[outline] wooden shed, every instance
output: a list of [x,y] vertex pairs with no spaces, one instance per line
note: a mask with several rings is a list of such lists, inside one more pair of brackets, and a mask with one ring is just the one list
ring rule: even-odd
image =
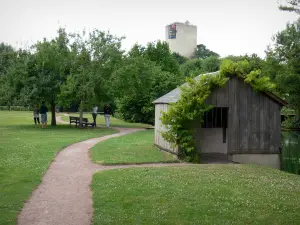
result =
[[[203,155],[214,155],[225,158],[230,161],[241,163],[250,163],[268,165],[276,168],[280,167],[281,128],[281,119],[280,108],[288,103],[270,92],[255,92],[252,87],[241,79],[235,77],[231,77],[224,87],[215,89],[205,102],[215,107],[204,115],[204,123],[198,126],[195,120],[196,133],[195,137],[199,153]],[[177,88],[154,101],[155,107],[155,145],[163,150],[178,154],[178,148],[171,148],[171,145],[162,137],[161,132],[166,129],[161,123],[160,119],[163,112],[167,111],[170,106],[169,104],[177,102],[180,97],[181,89]],[[219,72],[215,72],[210,75],[215,75]]]

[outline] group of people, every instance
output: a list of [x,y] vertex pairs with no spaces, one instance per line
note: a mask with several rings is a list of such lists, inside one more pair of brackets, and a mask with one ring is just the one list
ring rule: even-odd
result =
[[41,127],[44,128],[48,127],[47,126],[47,116],[48,108],[46,106],[44,101],[43,101],[41,106],[40,109],[36,103],[34,106],[33,114],[34,118],[35,125],[40,124],[40,114],[41,116],[41,125],[42,123]]
[[[111,107],[108,103],[104,108],[104,115],[105,119],[106,127],[109,127],[110,125],[110,116],[113,115],[113,112]],[[94,103],[93,110],[93,114],[92,112],[93,120],[93,121],[96,127],[96,120],[98,112],[98,108]]]
[[[45,105],[45,102],[43,101],[41,106],[40,109],[36,103],[34,106],[33,114],[34,118],[35,125],[40,124],[40,114],[41,116],[41,126],[42,128],[46,128],[47,126],[47,115],[48,109]],[[111,106],[108,104],[107,104],[104,109],[104,114],[106,126],[109,127],[110,125],[110,116],[114,114],[113,113]],[[93,120],[96,127],[96,120],[98,111],[98,107],[94,104],[93,109],[93,114],[92,112]]]

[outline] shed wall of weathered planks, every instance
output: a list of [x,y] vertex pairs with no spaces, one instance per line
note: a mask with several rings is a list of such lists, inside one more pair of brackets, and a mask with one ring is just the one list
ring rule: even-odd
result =
[[229,127],[228,136],[228,153],[235,154],[266,153],[279,153],[281,134],[280,111],[279,105],[271,99],[262,93],[254,91],[252,87],[236,77],[230,79],[228,93],[229,98],[228,104],[229,102],[228,129]]
[[167,104],[156,104],[155,107],[155,145],[164,150],[166,150],[172,152],[176,154],[178,153],[178,149],[176,148],[172,148],[171,144],[165,140],[162,136],[161,132],[165,131],[168,129],[164,126],[163,126],[160,119],[162,115],[162,112],[166,112],[168,109],[169,105]]

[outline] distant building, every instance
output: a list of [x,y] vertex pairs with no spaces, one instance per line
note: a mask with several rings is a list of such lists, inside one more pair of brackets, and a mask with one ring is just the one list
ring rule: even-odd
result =
[[177,22],[170,24],[165,27],[165,37],[166,41],[169,45],[172,52],[175,52],[180,54],[181,55],[189,58],[193,56],[197,47],[197,26],[193,25],[191,25],[188,21],[184,23],[178,22]]

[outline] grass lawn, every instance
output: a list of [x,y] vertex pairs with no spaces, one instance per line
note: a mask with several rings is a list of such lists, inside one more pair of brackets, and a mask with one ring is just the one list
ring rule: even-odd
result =
[[126,164],[139,163],[162,162],[177,162],[178,160],[172,155],[168,153],[159,150],[153,146],[154,138],[154,130],[145,130],[119,137],[110,139],[100,143],[94,146],[91,150],[92,160],[97,163],[108,164]]
[[[0,224],[15,224],[17,216],[23,205],[24,201],[28,199],[35,188],[40,184],[43,173],[47,170],[51,162],[58,151],[73,143],[90,138],[115,133],[113,129],[81,129],[71,128],[67,125],[60,125],[56,127],[49,127],[46,129],[42,129],[33,125],[33,119],[32,112],[22,112],[0,111]],[[50,113],[49,116],[48,120],[51,121]]]
[[[113,117],[112,116],[110,120],[111,122],[111,126],[119,127],[138,128],[148,128],[152,127],[151,125],[138,123],[129,123]],[[105,125],[105,122],[104,115],[97,115],[97,125]],[[88,120],[92,122],[93,120],[91,113],[84,113],[84,118],[88,118]],[[62,120],[69,122],[69,116],[62,115],[65,113],[60,113]],[[73,116],[78,116],[79,118],[79,114],[77,113],[71,113],[68,115]]]
[[240,165],[236,164],[222,165],[212,164],[208,165],[194,165],[182,167],[146,168],[119,169],[99,172],[94,175],[92,184],[94,211],[93,224],[166,224],[170,225],[197,224],[273,224],[299,224],[300,218],[300,177],[277,170],[253,165]]

